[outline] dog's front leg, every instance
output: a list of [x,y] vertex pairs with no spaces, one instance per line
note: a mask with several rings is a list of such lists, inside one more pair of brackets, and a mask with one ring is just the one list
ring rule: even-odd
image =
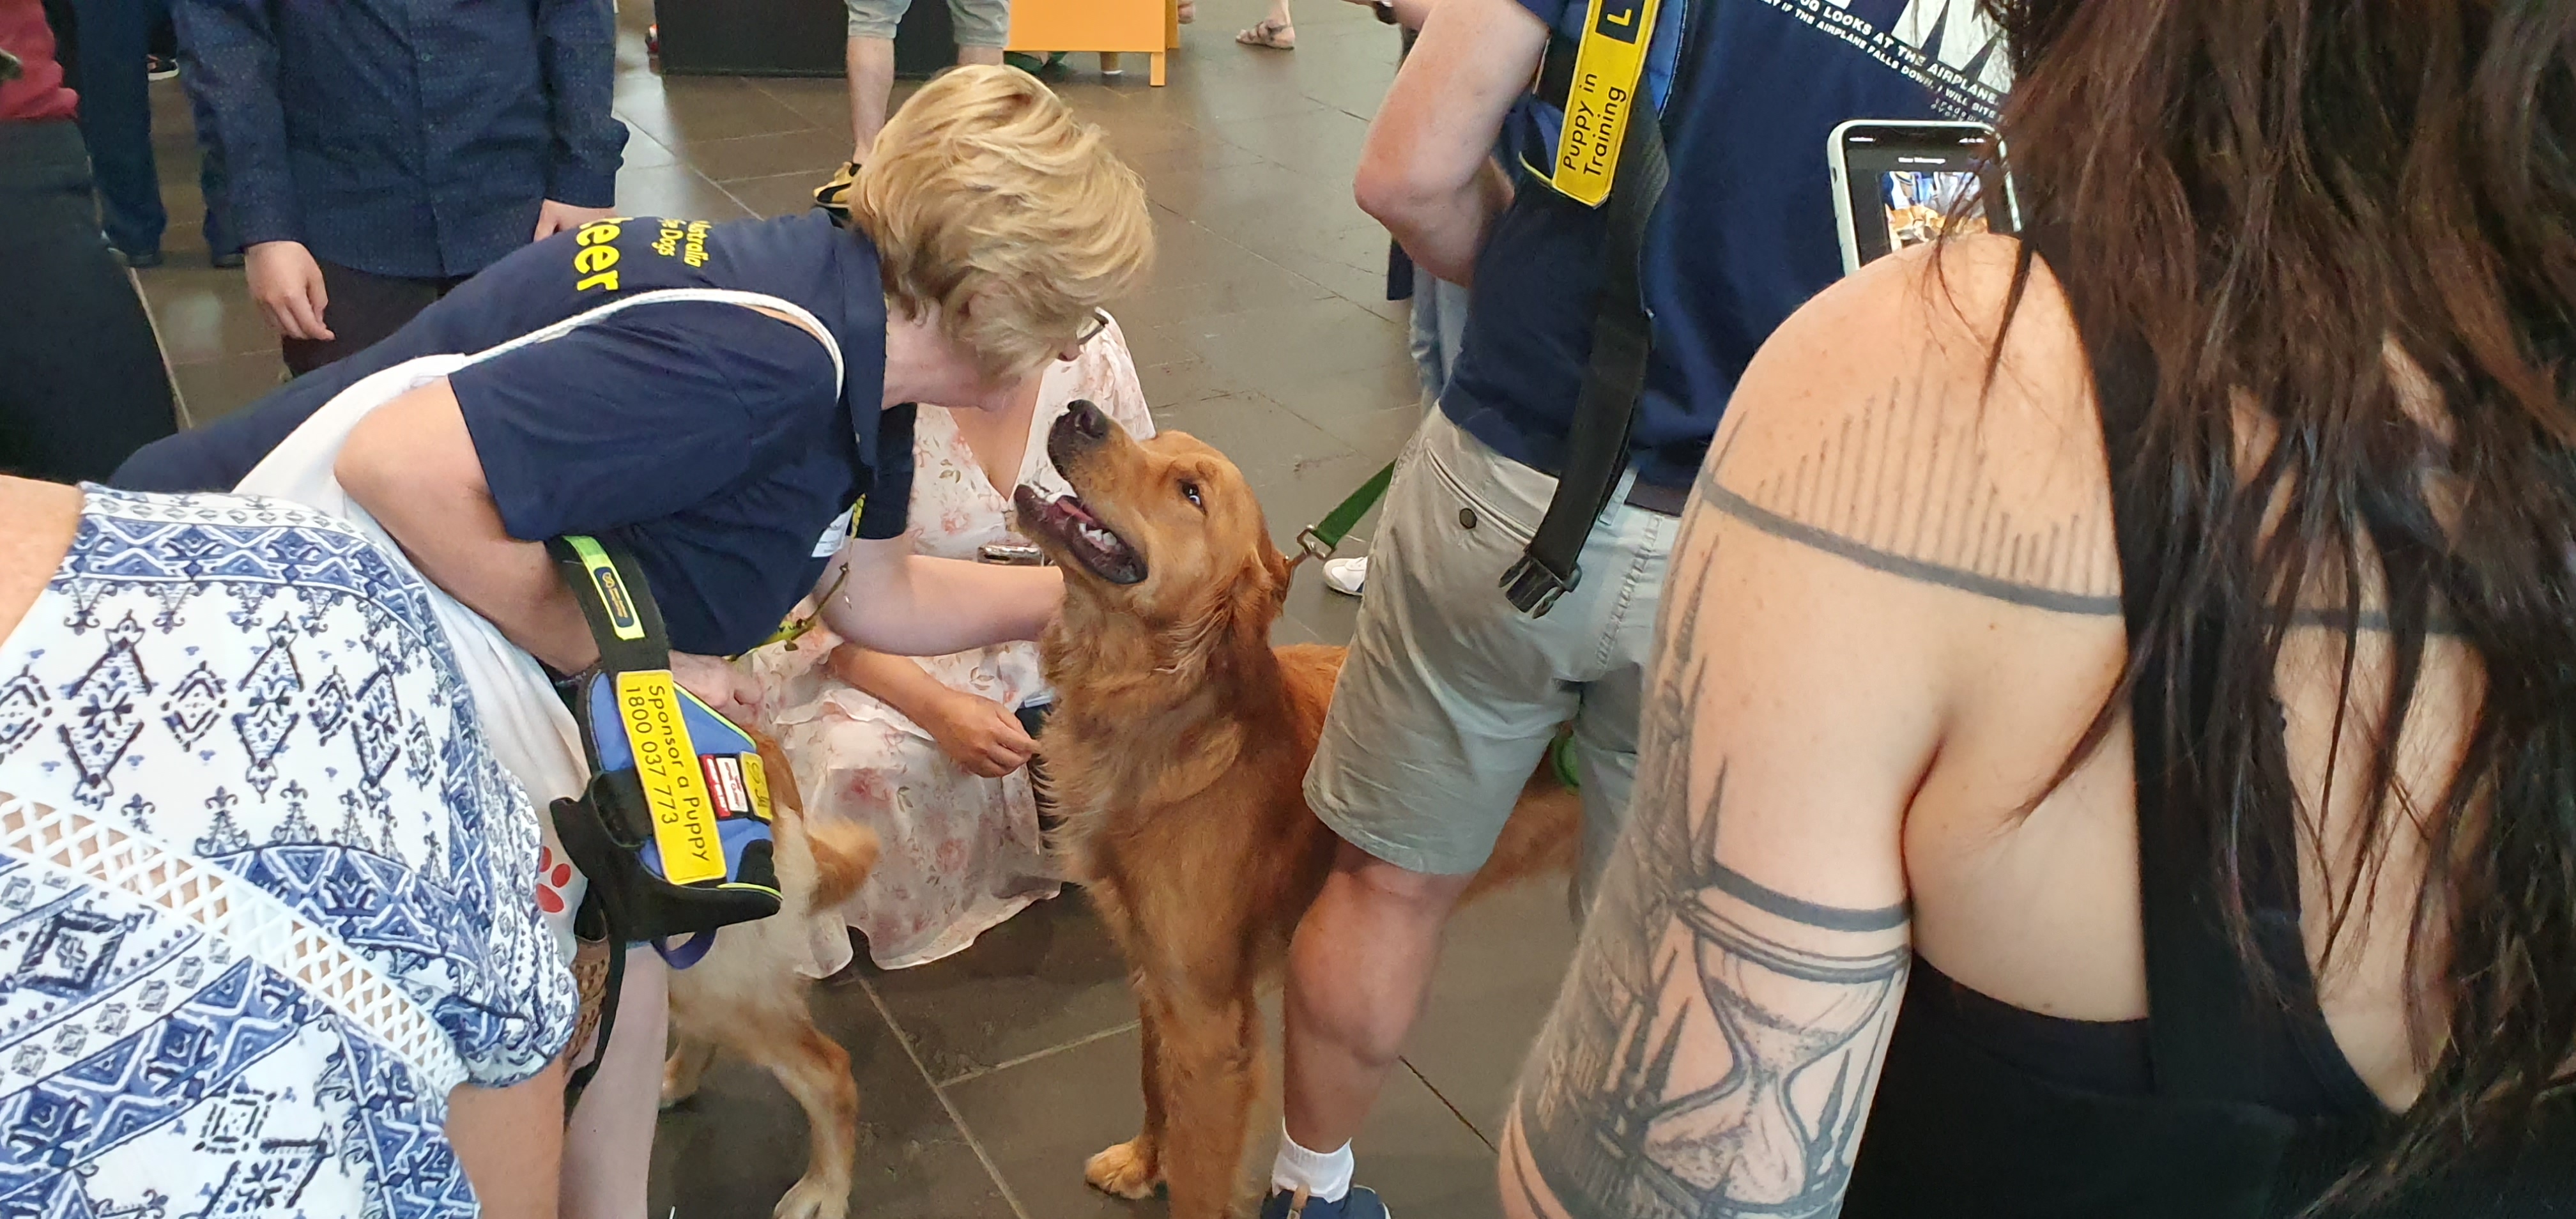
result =
[[1096,1153],[1086,1164],[1085,1176],[1087,1183],[1110,1194],[1129,1199],[1144,1199],[1152,1194],[1162,1178],[1159,1159],[1166,1122],[1166,1104],[1160,1030],[1162,1005],[1155,985],[1140,973],[1131,977],[1131,987],[1138,999],[1140,1015],[1141,1081],[1145,1115],[1140,1132],[1134,1139]]
[[1248,990],[1218,998],[1178,995],[1166,1014],[1161,1040],[1165,1093],[1169,1106],[1161,1149],[1163,1174],[1169,1190],[1171,1219],[1224,1219],[1235,1201],[1250,1110],[1260,1086],[1258,1007]]

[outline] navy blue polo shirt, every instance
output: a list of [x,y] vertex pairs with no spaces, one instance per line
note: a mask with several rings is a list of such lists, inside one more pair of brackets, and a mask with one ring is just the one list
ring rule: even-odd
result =
[[[1663,111],[1671,178],[1646,238],[1642,283],[1653,321],[1654,351],[1632,429],[1632,461],[1646,482],[1677,487],[1691,483],[1737,381],[1756,350],[1788,315],[1842,274],[1826,147],[1832,129],[1846,119],[1993,119],[2009,80],[2001,49],[1971,0],[1703,0],[1693,29],[1684,30],[1685,0],[1663,0],[1646,68],[1648,93]],[[1591,344],[1606,216],[1526,179],[1480,251],[1462,350],[1441,405],[1452,420],[1503,455],[1549,474],[1558,473]],[[1505,137],[1529,165],[1549,165],[1563,113],[1555,106],[1526,98],[1507,122]],[[1586,0],[1520,0],[1561,35],[1577,36],[1589,10]]]
[[294,381],[214,425],[148,445],[116,473],[115,486],[156,491],[227,490],[312,413],[361,377],[419,355],[477,353],[622,297],[660,288],[724,288],[762,292],[810,310],[839,342],[847,373],[836,382],[829,353],[808,330],[734,304],[666,301],[640,304],[556,338],[459,370],[450,379],[500,515],[512,536],[533,541],[569,533],[613,534],[634,549],[678,650],[732,655],[758,644],[815,584],[856,502],[858,536],[879,540],[903,535],[911,482],[913,407],[882,410],[886,310],[877,255],[865,238],[812,213],[794,218],[717,224],[643,217],[599,222],[518,250],[469,280],[379,345]]

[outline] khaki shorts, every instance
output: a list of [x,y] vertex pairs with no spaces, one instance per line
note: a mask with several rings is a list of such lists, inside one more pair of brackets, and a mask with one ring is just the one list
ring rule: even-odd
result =
[[[963,47],[999,48],[1006,45],[1009,21],[1009,0],[948,0],[956,45]],[[848,37],[892,40],[912,0],[845,0]]]
[[1581,582],[1542,619],[1521,614],[1506,601],[1498,585],[1544,516],[1556,479],[1505,458],[1434,410],[1408,447],[1388,493],[1374,545],[1356,632],[1304,786],[1311,806],[1344,839],[1386,862],[1423,874],[1471,873],[1486,860],[1514,803],[1560,726],[1571,720],[1586,820],[1581,891],[1585,902],[1614,842],[1635,776],[1639,713],[1659,598],[1679,521],[1613,499],[1580,554]]

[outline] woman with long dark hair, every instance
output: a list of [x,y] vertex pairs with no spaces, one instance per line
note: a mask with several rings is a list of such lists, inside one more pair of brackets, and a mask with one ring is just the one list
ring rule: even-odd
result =
[[2501,1215],[2576,1214],[2576,377],[2576,6],[2555,0],[1988,0],[2021,76],[2006,121],[2026,235],[1962,237],[1887,259],[1813,301],[1774,336],[1743,380],[1697,487],[1667,596],[1634,815],[1565,990],[1519,1089],[1502,1153],[1506,1210],[1534,1216],[1941,1215]]

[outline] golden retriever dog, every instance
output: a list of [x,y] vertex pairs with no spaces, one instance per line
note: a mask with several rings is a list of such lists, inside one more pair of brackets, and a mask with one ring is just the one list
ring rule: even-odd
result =
[[754,731],[772,793],[775,864],[783,900],[778,916],[723,928],[713,949],[693,967],[668,974],[672,1050],[666,1062],[662,1100],[665,1109],[692,1096],[718,1048],[730,1051],[770,1071],[803,1109],[809,1129],[808,1170],[775,1207],[776,1219],[843,1219],[847,1211],[858,1132],[858,1098],[847,1052],[814,1025],[808,1004],[809,982],[797,969],[808,956],[811,918],[846,902],[874,867],[879,851],[878,837],[864,826],[807,821],[792,767],[775,742]]
[[[1015,496],[1022,528],[1066,571],[1066,603],[1042,644],[1045,671],[1058,696],[1041,744],[1072,874],[1083,885],[1127,958],[1141,1016],[1145,1118],[1138,1137],[1091,1157],[1086,1180],[1112,1195],[1138,1199],[1165,1185],[1174,1219],[1217,1219],[1233,1207],[1263,1053],[1257,995],[1282,974],[1294,929],[1327,878],[1339,839],[1305,804],[1301,787],[1343,658],[1343,649],[1309,645],[1273,648],[1269,642],[1291,575],[1238,468],[1202,441],[1171,431],[1139,444],[1089,403],[1076,402],[1050,430],[1048,452],[1074,493],[1049,502],[1025,486]],[[1554,782],[1535,776],[1470,894],[1512,881],[1572,868],[1580,803]]]

